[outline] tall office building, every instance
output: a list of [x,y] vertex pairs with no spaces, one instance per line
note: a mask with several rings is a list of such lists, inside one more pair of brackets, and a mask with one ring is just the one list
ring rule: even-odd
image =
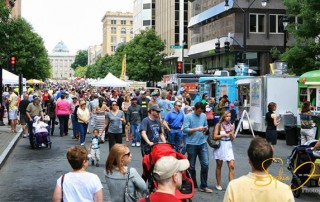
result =
[[[267,1],[266,6],[262,0],[237,0],[236,2],[233,0],[190,0],[192,7],[191,13],[192,17],[189,22],[188,27],[191,31],[192,35],[191,42],[191,46],[188,54],[190,58],[197,60],[197,63],[203,65],[205,70],[213,71],[217,69],[233,70],[235,65],[239,62],[244,62],[249,65],[249,69],[253,69],[260,74],[264,74],[268,73],[269,65],[271,61],[270,49],[273,47],[283,48],[284,40],[290,40],[288,41],[289,46],[293,41],[293,37],[284,39],[284,28],[282,20],[286,12],[283,1]],[[226,52],[224,47],[227,40],[230,44],[230,52]],[[220,44],[220,50],[216,48],[216,44]],[[229,5],[226,9],[226,1]],[[232,37],[228,39],[228,35]]]
[[[185,72],[190,71],[190,67],[187,53],[188,53],[187,48],[190,43],[190,33],[187,27],[188,24],[189,14],[188,12],[191,4],[186,0],[156,0],[155,6],[155,10],[157,14],[155,18],[155,31],[160,35],[161,39],[166,42],[166,48],[164,52],[169,56],[166,58],[172,73],[175,73],[177,62],[184,62]],[[186,44],[183,49],[181,48],[173,49],[172,45],[182,46],[182,44]]]
[[117,46],[121,43],[125,43],[129,41],[133,38],[133,14],[129,12],[123,13],[125,12],[113,12],[107,11],[102,20],[103,26],[103,35],[102,54],[103,56],[107,54],[110,55],[114,54]]
[[151,28],[155,29],[155,0],[133,0],[133,34],[136,35],[140,33],[141,31],[146,29],[147,28]]
[[75,55],[69,53],[69,51],[66,45],[61,41],[57,43],[57,44],[54,48],[51,54],[49,54],[49,58],[52,68],[52,78],[55,79],[65,79],[70,78],[74,76],[74,71],[71,67],[72,62],[73,63],[75,59]]

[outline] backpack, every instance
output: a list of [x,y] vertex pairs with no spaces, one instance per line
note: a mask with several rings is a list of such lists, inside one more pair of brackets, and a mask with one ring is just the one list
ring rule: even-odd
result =
[[74,114],[73,114],[76,122],[78,122],[77,109],[78,111],[79,105],[78,105],[76,106],[75,107]]

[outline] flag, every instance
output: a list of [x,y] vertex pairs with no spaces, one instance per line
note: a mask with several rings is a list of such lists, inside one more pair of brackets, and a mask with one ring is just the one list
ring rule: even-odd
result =
[[274,70],[274,63],[270,63],[270,74],[274,74],[275,73]]
[[122,70],[120,78],[121,80],[125,81],[126,73],[126,54],[125,54],[122,61]]

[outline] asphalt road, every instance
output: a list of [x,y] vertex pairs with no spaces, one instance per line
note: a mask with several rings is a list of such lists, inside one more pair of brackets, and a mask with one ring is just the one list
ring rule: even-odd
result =
[[[6,163],[0,171],[0,201],[4,202],[23,201],[42,202],[51,201],[53,192],[57,178],[62,174],[72,170],[66,159],[66,152],[69,147],[78,144],[76,140],[72,140],[70,136],[58,137],[56,129],[56,134],[52,138],[52,149],[46,149],[30,150],[28,139],[21,138],[12,152]],[[248,135],[239,135],[233,143],[235,158],[235,169],[236,177],[246,174],[250,169],[246,152],[252,136]],[[223,201],[224,191],[218,191],[214,189],[215,183],[215,163],[212,159],[212,151],[210,148],[210,166],[208,182],[209,187],[215,191],[211,194],[196,191],[193,201]],[[108,143],[101,145],[101,160],[100,167],[89,166],[88,171],[95,173],[99,176],[104,188],[104,201],[110,201],[109,194],[105,181],[104,174],[104,168],[108,152]],[[286,158],[291,152],[293,147],[285,145],[285,140],[279,140],[276,149],[276,156],[282,158],[286,163]],[[134,147],[131,148],[132,158],[131,166],[137,168],[138,172],[142,173],[140,148]],[[303,193],[297,201],[319,201],[320,195],[315,193]],[[228,179],[227,175],[228,169],[224,162],[222,174],[222,187],[225,189],[228,183]],[[274,164],[270,170],[273,175],[277,175],[281,164]],[[286,164],[283,167],[283,177],[287,176],[291,177],[290,173],[286,168]],[[197,162],[197,170],[200,170],[199,160]],[[89,142],[90,135],[88,135],[87,142]],[[291,184],[288,180],[284,183]],[[199,171],[197,175],[199,181]]]

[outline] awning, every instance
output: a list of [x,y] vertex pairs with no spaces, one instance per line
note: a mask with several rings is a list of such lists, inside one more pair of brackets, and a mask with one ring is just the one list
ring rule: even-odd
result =
[[[193,26],[211,18],[222,13],[226,11],[225,8],[225,3],[223,0],[223,2],[212,7],[207,10],[202,12],[199,14],[192,17],[189,22],[188,27],[189,28],[193,27]],[[229,7],[232,8],[233,6],[233,0],[229,0]]]

